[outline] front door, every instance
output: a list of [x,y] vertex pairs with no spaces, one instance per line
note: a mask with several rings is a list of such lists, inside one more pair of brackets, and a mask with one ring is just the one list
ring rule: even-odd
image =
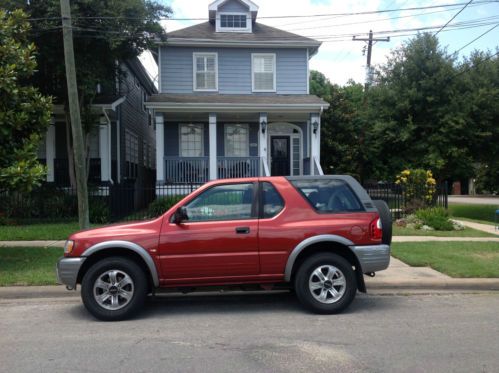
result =
[[161,269],[162,284],[193,284],[200,281],[223,282],[229,282],[241,276],[253,276],[259,274],[258,227],[255,198],[256,188],[254,183],[236,183],[234,184],[221,184],[206,190],[184,206],[187,213],[188,219],[179,224],[171,222],[164,222],[160,237],[159,254]]
[[290,176],[290,136],[271,136],[271,176]]

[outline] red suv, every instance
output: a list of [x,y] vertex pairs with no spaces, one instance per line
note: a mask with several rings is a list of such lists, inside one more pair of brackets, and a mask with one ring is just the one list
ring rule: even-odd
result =
[[210,286],[242,285],[246,288],[251,284],[267,289],[288,287],[293,288],[303,305],[316,313],[338,313],[351,303],[357,291],[366,292],[363,275],[388,268],[390,256],[391,222],[389,210],[384,202],[372,200],[356,180],[349,176],[307,176],[303,177],[271,177],[219,180],[208,183],[183,199],[163,215],[153,220],[117,225],[83,231],[71,235],[66,243],[64,256],[57,263],[58,280],[72,290],[80,283],[83,303],[91,314],[102,320],[117,320],[130,317],[140,309],[148,295],[158,288],[167,288],[184,291]]

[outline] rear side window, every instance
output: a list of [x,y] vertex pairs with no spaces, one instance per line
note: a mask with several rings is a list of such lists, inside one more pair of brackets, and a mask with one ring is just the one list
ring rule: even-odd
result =
[[262,196],[263,214],[263,218],[271,218],[278,214],[284,207],[284,202],[282,198],[275,188],[271,183],[267,182],[262,182]]
[[342,180],[328,179],[314,179],[312,180],[293,180],[291,182],[313,207],[317,211],[327,213],[350,212],[355,212],[364,211],[364,209],[357,197],[348,185],[347,183]]

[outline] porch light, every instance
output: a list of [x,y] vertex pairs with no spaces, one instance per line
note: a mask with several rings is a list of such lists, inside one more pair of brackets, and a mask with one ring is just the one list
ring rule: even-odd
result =
[[260,124],[261,124],[262,134],[265,134],[267,126],[267,122],[264,120],[262,120]]
[[313,133],[316,134],[319,126],[319,123],[316,121],[315,120],[312,124],[313,129]]

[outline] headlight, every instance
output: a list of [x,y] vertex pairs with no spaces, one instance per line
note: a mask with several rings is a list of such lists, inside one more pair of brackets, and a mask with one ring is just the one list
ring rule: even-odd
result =
[[71,240],[67,240],[64,247],[64,254],[67,255],[71,253],[74,247],[75,242]]

